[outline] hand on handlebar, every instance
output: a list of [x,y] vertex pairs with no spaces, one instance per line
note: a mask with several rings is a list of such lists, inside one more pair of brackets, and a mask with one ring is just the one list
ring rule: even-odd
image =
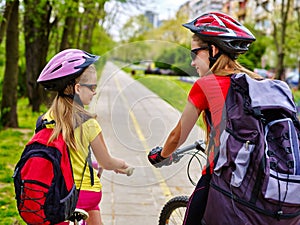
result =
[[113,170],[116,171],[114,172],[118,174],[118,173],[122,174],[126,174],[127,176],[131,176],[132,175],[135,168],[133,167],[128,167],[125,169],[117,169]]
[[148,155],[148,159],[151,164],[157,168],[159,168],[163,166],[167,166],[171,164],[172,164],[172,160],[173,160],[172,156],[170,156],[167,158],[162,157],[161,155],[162,147],[156,147],[151,150]]

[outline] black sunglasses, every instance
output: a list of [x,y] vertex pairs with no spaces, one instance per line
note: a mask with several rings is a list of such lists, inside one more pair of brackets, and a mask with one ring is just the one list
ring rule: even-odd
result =
[[80,86],[84,86],[88,88],[93,92],[95,92],[97,87],[97,85],[95,84],[85,84],[79,83]]
[[201,47],[193,49],[192,49],[190,53],[191,55],[192,60],[196,60],[195,59],[199,51],[209,49],[209,47],[207,46],[203,46],[205,47]]

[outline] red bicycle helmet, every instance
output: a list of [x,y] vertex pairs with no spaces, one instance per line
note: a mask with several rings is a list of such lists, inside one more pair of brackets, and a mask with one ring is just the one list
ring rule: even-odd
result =
[[59,91],[57,92],[63,91],[68,84],[73,80],[82,74],[83,70],[93,63],[99,59],[99,56],[93,55],[84,51],[77,49],[67,49],[60,52],[53,57],[47,64],[42,71],[37,81],[44,86],[46,90],[53,91]]
[[217,12],[210,12],[202,15],[191,22],[182,25],[189,29],[194,33],[198,35],[202,40],[213,44],[217,46],[226,53],[232,58],[236,59],[238,55],[247,52],[249,46],[255,39],[254,35],[245,27],[237,21],[231,17],[225,14]]

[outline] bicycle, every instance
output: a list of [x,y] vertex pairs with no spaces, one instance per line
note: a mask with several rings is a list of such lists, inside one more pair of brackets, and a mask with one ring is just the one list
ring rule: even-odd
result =
[[71,217],[69,218],[68,219],[69,222],[74,224],[75,225],[85,224],[85,222],[84,222],[88,217],[88,213],[84,210],[76,208]]
[[[184,217],[189,198],[188,196],[183,195],[181,196],[176,196],[171,199],[167,202],[166,202],[161,211],[159,217],[159,225],[175,225],[182,224],[184,220]],[[196,187],[197,182],[195,182],[191,175],[190,171],[193,159],[196,159],[199,164],[201,169],[203,168],[201,160],[206,160],[206,156],[205,151],[206,146],[203,140],[199,140],[192,144],[184,147],[175,151],[172,156],[173,158],[172,163],[176,163],[180,161],[183,156],[188,155],[192,155],[188,163],[187,168],[187,174],[190,182]],[[201,174],[201,171],[198,172]]]

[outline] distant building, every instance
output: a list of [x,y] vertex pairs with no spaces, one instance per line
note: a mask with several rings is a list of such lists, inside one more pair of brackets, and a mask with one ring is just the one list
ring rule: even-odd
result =
[[253,1],[250,1],[248,7],[251,8],[252,8],[252,13],[248,13],[248,17],[249,21],[255,21],[255,28],[257,29],[265,32],[265,34],[270,35],[272,31],[272,26],[270,18],[270,15],[273,15],[267,12],[267,11],[271,12],[274,11],[274,7],[276,7],[273,1],[264,0],[260,0],[254,4]]
[[156,28],[159,26],[158,14],[152,11],[148,10],[145,12],[145,16],[148,20],[150,24],[151,23],[155,29]]
[[248,0],[225,0],[227,1],[222,1],[224,2],[222,10],[223,12],[232,16],[242,23],[245,21],[247,13],[247,3],[250,1]]
[[[185,11],[190,18],[190,20],[194,19],[202,14],[206,12],[212,11],[216,11],[225,13],[232,16],[234,18],[243,23],[248,22],[255,23],[255,28],[262,31],[267,35],[270,35],[272,31],[272,26],[270,17],[275,9],[281,5],[281,0],[218,0],[190,0],[183,4],[180,9]],[[293,0],[294,8],[300,9],[300,0]]]
[[189,2],[189,6],[191,10],[190,16],[191,18],[189,19],[193,19],[206,12],[211,11],[222,11],[223,7],[223,0],[190,0]]

